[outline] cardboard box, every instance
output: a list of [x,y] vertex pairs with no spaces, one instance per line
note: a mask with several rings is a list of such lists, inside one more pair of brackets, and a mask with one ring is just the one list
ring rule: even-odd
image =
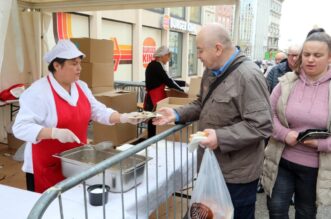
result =
[[[112,126],[104,125],[94,122],[93,125],[93,143],[96,144],[103,141],[112,141],[115,147],[116,146],[120,145],[132,139],[137,137],[137,126],[129,124],[117,124]],[[136,92],[116,91],[110,91],[102,93],[95,95],[98,100],[103,103],[107,106],[121,113],[130,112],[136,111]]]
[[17,149],[25,143],[24,141],[17,139],[12,133],[8,133],[7,131],[7,135],[8,147],[12,149]]
[[169,97],[184,97],[182,98],[188,97],[188,94],[184,92],[171,88],[169,89],[164,90],[166,91],[166,96]]
[[[168,107],[175,108],[189,103],[195,100],[195,98],[183,98],[173,97],[169,97],[162,100],[157,103],[157,109],[161,108],[162,107]],[[187,142],[189,137],[190,137],[190,134],[195,133],[197,130],[197,126],[194,122],[193,124],[182,130],[182,132],[179,131],[168,137],[166,139],[170,141],[178,141]],[[163,126],[157,126],[156,129],[156,133],[158,134],[174,126],[175,125],[165,125]]]
[[200,92],[200,88],[201,82],[202,77],[198,76],[196,77],[192,77],[190,80],[189,88],[188,93],[188,97],[193,98],[197,98],[197,96]]
[[172,108],[179,107],[179,106],[187,104],[195,100],[195,98],[185,98],[173,97],[169,97],[162,100],[157,103],[157,110],[162,107],[170,107]]
[[184,97],[194,98],[196,99],[198,94],[200,93],[200,86],[202,77],[201,76],[197,76],[195,77],[191,77],[190,82],[188,89],[186,88],[188,87],[184,87],[182,88],[186,91],[184,92],[182,92],[172,88],[167,88],[166,91],[167,97],[181,97],[186,98]]
[[113,87],[114,85],[114,78],[113,63],[81,63],[82,69],[80,77],[80,80],[82,80],[86,82],[90,88],[95,87]]
[[114,87],[112,86],[108,86],[104,87],[92,87],[91,90],[94,95],[95,95],[106,92],[113,91],[114,91]]
[[111,40],[105,40],[86,38],[71,38],[70,40],[77,46],[79,50],[83,52],[86,56],[82,61],[83,62],[87,62],[95,63],[93,62],[102,63],[113,63],[113,52],[114,48],[113,41]]

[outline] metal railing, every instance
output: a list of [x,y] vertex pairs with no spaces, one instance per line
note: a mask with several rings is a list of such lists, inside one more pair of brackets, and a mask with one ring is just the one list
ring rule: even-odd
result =
[[119,89],[124,90],[133,91],[137,92],[137,103],[142,102],[144,101],[145,91],[145,82],[126,81],[125,81],[114,81],[115,89]]
[[[159,206],[165,203],[166,218],[169,218],[170,209],[168,199],[174,203],[172,208],[173,218],[179,215],[182,219],[189,205],[187,197],[190,197],[187,187],[191,185],[196,174],[196,167],[195,154],[189,153],[185,146],[189,138],[189,134],[196,130],[195,123],[184,125],[177,125],[159,134],[125,150],[99,163],[79,174],[68,178],[45,191],[35,204],[29,214],[28,219],[39,219],[44,216],[48,217],[45,213],[54,200],[58,198],[59,206],[59,218],[64,219],[67,213],[68,218],[89,218],[89,212],[94,214],[92,218],[106,218],[107,215],[111,214],[110,218],[116,218],[114,211],[109,209],[109,207],[118,211],[118,218],[148,218],[153,212],[154,218],[159,218]],[[111,193],[113,197],[120,197],[118,201],[106,204],[103,201],[102,214],[100,208],[93,208],[88,203],[86,195],[86,182],[93,177],[102,173],[102,183],[104,189],[106,180],[106,170],[115,165],[119,165],[121,170],[121,193]],[[139,153],[143,152],[148,157],[153,158],[145,164],[144,182],[127,192],[123,192],[123,180],[122,161]],[[72,216],[72,210],[65,212],[64,207],[63,200],[73,196],[71,191],[82,191],[76,187],[83,186],[83,203],[80,202],[82,198],[78,198],[80,204],[78,209],[83,213],[73,212],[77,216]],[[136,162],[134,162],[134,178],[135,184],[137,179],[136,166]],[[166,140],[169,138],[177,139],[177,142]],[[127,209],[130,203],[132,208]],[[70,195],[66,196],[67,191]],[[176,203],[180,202],[179,207]],[[130,193],[130,198],[128,199]]]

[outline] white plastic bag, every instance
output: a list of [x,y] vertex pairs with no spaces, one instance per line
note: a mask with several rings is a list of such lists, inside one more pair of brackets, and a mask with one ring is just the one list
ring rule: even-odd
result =
[[222,173],[216,158],[212,150],[207,148],[204,153],[201,164],[196,184],[195,185],[190,203],[189,216],[190,219],[232,219],[233,217],[234,210],[230,195],[228,190]]

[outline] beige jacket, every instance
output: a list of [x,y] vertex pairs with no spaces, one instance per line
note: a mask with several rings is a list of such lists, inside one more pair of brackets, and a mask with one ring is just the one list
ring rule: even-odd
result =
[[[230,73],[226,79],[215,89],[207,101],[203,109],[201,109],[201,104],[208,92],[210,85],[216,78],[212,75],[211,71],[205,71],[201,83],[200,95],[198,99],[192,103],[176,109],[180,118],[180,122],[199,120],[198,124],[199,130],[210,129],[215,129],[219,146],[214,152],[219,163],[225,179],[229,183],[248,183],[258,179],[262,172],[262,168],[264,156],[264,139],[268,138],[272,132],[272,116],[271,107],[269,103],[269,93],[267,89],[265,78],[260,72],[256,64],[251,61],[244,61],[237,69]],[[198,164],[200,163],[204,150],[199,146],[198,153]],[[235,58],[232,64],[244,59],[244,55],[240,54]]]
[[[262,184],[267,195],[272,196],[272,192],[278,172],[278,168],[285,144],[276,140],[271,137],[267,146],[265,150],[265,157],[263,169],[262,180]],[[317,182],[316,193],[317,197],[316,201],[317,205],[331,205],[331,153],[320,152],[319,157],[319,166]],[[278,101],[277,105],[277,109],[279,120],[285,127],[289,127],[285,116],[285,110],[288,98],[298,78],[298,76],[294,72],[290,72],[279,78],[279,82],[281,87],[281,95]],[[329,126],[329,130],[331,130],[331,117],[329,114],[328,122]],[[329,109],[331,109],[331,95],[329,95]],[[330,82],[329,90],[329,94],[331,94],[331,84]]]

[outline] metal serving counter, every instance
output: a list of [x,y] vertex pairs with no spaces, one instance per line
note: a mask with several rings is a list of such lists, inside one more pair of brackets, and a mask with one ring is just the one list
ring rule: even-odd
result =
[[[137,186],[137,189],[132,189],[124,193],[122,198],[122,193],[109,193],[108,202],[106,205],[106,212],[107,218],[117,219],[118,218],[148,218],[146,209],[149,209],[148,215],[155,210],[161,203],[165,202],[170,195],[175,191],[182,189],[183,185],[189,184],[192,178],[192,174],[196,169],[193,161],[195,156],[190,153],[187,154],[186,144],[181,144],[178,142],[173,142],[167,141],[167,146],[164,140],[158,142],[158,148],[154,145],[149,147],[147,151],[149,157],[153,158],[148,163],[147,169],[148,173],[148,181],[146,184],[146,176],[142,183]],[[27,191],[5,186],[0,186],[0,207],[6,211],[1,211],[1,218],[21,219],[27,217],[30,210],[41,194],[29,192]],[[73,188],[62,194],[62,199],[64,218],[77,219],[85,218],[84,208],[83,187],[81,184]],[[59,219],[59,206],[57,201],[53,201],[44,214],[43,218],[52,219]],[[95,207],[88,204],[88,212],[89,218],[103,218],[102,206]]]

